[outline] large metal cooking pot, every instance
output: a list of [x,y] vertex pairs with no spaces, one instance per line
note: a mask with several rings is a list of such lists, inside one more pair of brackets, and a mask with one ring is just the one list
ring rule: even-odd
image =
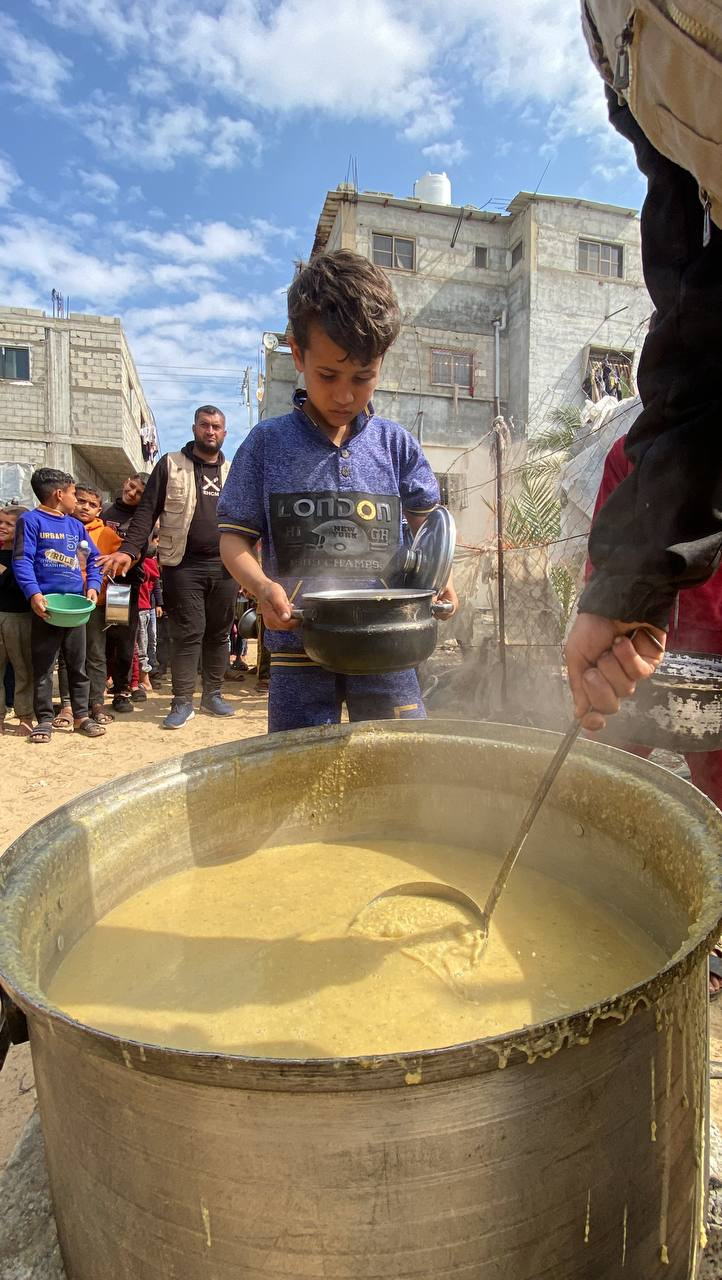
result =
[[639,683],[635,697],[622,703],[619,713],[608,720],[603,736],[606,741],[623,744],[631,742],[652,748],[660,748],[683,753],[716,751],[722,749],[722,657],[706,654],[667,653],[653,677]]
[[79,1025],[49,1005],[44,991],[60,957],[94,921],[151,880],[191,865],[279,841],[374,834],[481,844],[501,855],[558,736],[538,731],[480,724],[402,721],[328,727],[230,744],[185,755],[91,793],[36,824],[0,858],[0,982],[27,1015],[52,1189],[63,1253],[71,1280],[295,1280],[300,1277],[405,1280],[690,1280],[695,1275],[705,1206],[707,1086],[707,950],[719,927],[722,815],[692,787],[653,765],[598,744],[580,744],[567,761],[524,849],[527,861],[584,889],[609,895],[627,915],[653,934],[670,959],[650,981],[559,1021],[512,1030],[502,1038],[370,1059],[274,1060],[172,1050],[126,1041]]
[[437,640],[437,618],[449,617],[454,612],[452,603],[434,600],[434,591],[400,589],[325,590],[304,595],[302,609],[293,608],[293,616],[302,621],[304,650],[311,659],[330,671],[348,675],[385,673],[405,670],[417,666],[434,652]]

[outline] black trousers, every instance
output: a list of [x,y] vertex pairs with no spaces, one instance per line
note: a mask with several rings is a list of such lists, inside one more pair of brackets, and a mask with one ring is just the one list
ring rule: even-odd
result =
[[[101,606],[92,613],[85,627],[86,639],[86,670],[90,684],[89,703],[91,708],[104,702],[107,675],[106,638],[104,615],[104,610]],[[71,701],[67,669],[61,652],[58,663],[58,677],[62,706],[69,705]]]
[[39,724],[53,722],[53,673],[56,662],[61,652],[65,662],[73,713],[76,718],[88,717],[89,708],[89,692],[90,684],[85,668],[86,646],[86,626],[68,628],[52,626],[33,612],[31,630],[31,650],[34,687],[34,711]]
[[200,659],[204,695],[220,691],[228,660],[230,628],[232,624],[238,586],[219,561],[183,562],[175,567],[164,567],[162,573],[164,609],[168,619],[171,644],[171,671],[173,696],[192,701]]
[[109,627],[105,634],[106,638],[107,670],[113,681],[113,693],[117,694],[130,691],[131,685],[131,670],[138,626],[138,587],[134,586],[131,591],[128,626],[115,624]]

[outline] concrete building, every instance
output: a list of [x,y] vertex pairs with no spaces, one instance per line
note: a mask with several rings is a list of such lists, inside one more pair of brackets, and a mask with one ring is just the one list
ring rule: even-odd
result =
[[100,489],[107,497],[115,493],[128,474],[151,470],[155,425],[119,319],[71,313],[67,318],[50,317],[40,310],[0,307],[0,498],[31,500],[29,481],[32,470],[43,465],[57,467]]
[[[494,496],[488,438],[496,406],[512,421],[516,442],[530,437],[547,423],[556,406],[583,402],[585,381],[608,354],[626,382],[631,383],[652,307],[642,278],[639,223],[636,210],[568,198],[519,193],[504,212],[453,206],[446,175],[429,175],[417,183],[413,199],[375,192],[357,192],[347,183],[326,194],[311,253],[348,247],[387,269],[403,311],[401,336],[387,356],[374,402],[378,413],[396,419],[420,437],[465,540],[478,542],[490,525]],[[278,344],[268,355],[261,417],[285,412],[297,376],[280,334]]]

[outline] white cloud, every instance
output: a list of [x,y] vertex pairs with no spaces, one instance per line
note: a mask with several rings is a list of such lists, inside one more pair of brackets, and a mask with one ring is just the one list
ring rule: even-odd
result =
[[143,332],[180,324],[225,326],[225,333],[238,332],[227,327],[228,321],[249,325],[249,332],[255,333],[257,342],[260,327],[265,319],[277,315],[279,308],[279,297],[274,293],[242,296],[216,291],[207,291],[180,305],[135,309],[127,312],[128,323],[135,331]]
[[[488,101],[510,104],[529,124],[541,122],[553,145],[571,136],[609,137],[601,85],[589,59],[580,31],[578,0],[453,0],[440,7],[436,0],[340,0],[331,6],[320,0],[168,0],[146,5],[136,0],[34,0],[49,20],[95,38],[134,61],[129,97],[104,96],[76,105],[71,117],[104,152],[148,168],[169,169],[179,160],[191,158],[211,168],[230,168],[260,148],[259,134],[250,116],[281,117],[302,112],[392,123],[407,141],[430,148],[445,146],[458,163],[459,143],[452,138],[461,84],[474,84]],[[225,115],[209,109],[210,93],[232,105]]]
[[106,155],[153,170],[170,170],[180,158],[194,158],[211,168],[233,168],[242,150],[249,150],[255,155],[261,142],[251,121],[226,116],[214,117],[205,107],[186,103],[164,110],[154,107],[143,116],[135,104],[118,101],[106,95],[98,95],[77,108],[73,114],[86,136]]
[[43,219],[28,218],[0,228],[0,267],[13,272],[16,277],[28,280],[41,292],[47,293],[55,286],[65,295],[81,299],[103,313],[142,284],[146,278],[140,263],[120,256],[104,260],[80,247],[73,232],[61,230]]
[[228,261],[265,255],[264,238],[259,232],[232,226],[222,220],[203,224],[193,224],[187,233],[178,231],[154,232],[146,229],[128,231],[126,237],[128,241],[142,246],[159,256],[172,258],[175,263],[202,262],[206,264],[213,262]]
[[120,190],[119,184],[109,175],[100,171],[88,171],[80,168],[77,172],[88,196],[102,204],[114,204]]
[[13,193],[21,184],[21,180],[9,158],[0,153],[0,206],[9,203]]
[[9,89],[18,94],[44,104],[52,104],[58,100],[61,86],[71,78],[71,64],[69,60],[42,42],[25,36],[16,22],[8,15],[0,13],[0,58],[6,65]]
[[152,98],[167,98],[172,90],[172,81],[170,76],[160,68],[147,63],[131,73],[128,79],[128,90],[133,96]]
[[71,28],[79,27],[82,31],[95,30],[117,52],[122,52],[146,38],[146,21],[134,3],[127,4],[122,0],[34,0],[35,6],[51,21],[62,27]]
[[96,215],[86,211],[79,211],[69,215],[68,221],[74,226],[85,228],[91,228],[95,227],[97,223],[97,219]]
[[460,139],[447,142],[438,142],[422,148],[422,154],[434,163],[452,166],[458,164],[468,156],[468,149]]

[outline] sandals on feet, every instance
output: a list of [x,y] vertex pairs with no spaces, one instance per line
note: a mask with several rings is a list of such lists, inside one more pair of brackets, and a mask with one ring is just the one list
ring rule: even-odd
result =
[[52,724],[54,728],[64,730],[71,730],[73,727],[73,714],[71,706],[63,706],[58,715],[53,718]]
[[94,705],[91,709],[91,716],[98,724],[103,725],[113,722],[115,718],[112,714],[105,709],[104,704],[100,703]]
[[52,723],[42,723],[34,726],[30,732],[27,739],[29,743],[36,744],[40,744],[49,743],[52,737],[53,727]]
[[106,731],[104,726],[100,724],[94,719],[88,716],[80,721],[79,723],[74,725],[74,732],[82,734],[91,738],[96,738],[105,735]]

